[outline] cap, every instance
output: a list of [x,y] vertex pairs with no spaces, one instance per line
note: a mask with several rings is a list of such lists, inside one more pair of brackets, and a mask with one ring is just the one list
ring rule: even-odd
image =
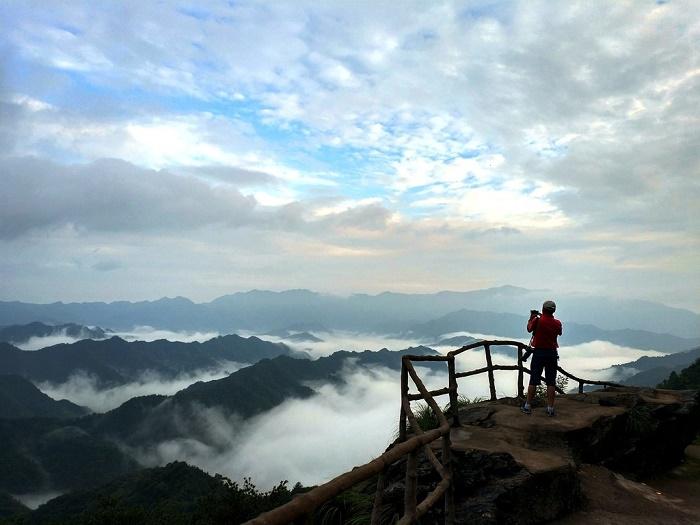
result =
[[551,310],[553,313],[556,309],[556,305],[555,302],[551,300],[548,300],[543,303],[542,309],[545,310]]

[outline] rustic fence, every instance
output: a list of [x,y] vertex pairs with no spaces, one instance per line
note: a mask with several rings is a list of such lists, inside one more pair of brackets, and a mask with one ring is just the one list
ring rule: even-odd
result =
[[[314,511],[317,507],[358,483],[377,476],[377,485],[371,520],[371,525],[379,525],[389,466],[406,456],[406,467],[403,515],[397,523],[403,525],[414,523],[440,500],[444,501],[445,524],[453,525],[455,516],[454,487],[452,480],[450,429],[460,424],[458,410],[459,400],[457,379],[487,373],[491,400],[497,400],[495,371],[518,371],[517,396],[524,397],[524,375],[531,372],[523,363],[523,355],[529,347],[521,342],[502,340],[477,341],[441,356],[402,356],[401,379],[401,404],[399,420],[399,437],[381,456],[301,495],[297,496],[290,502],[250,520],[244,525],[283,525],[300,519]],[[416,372],[413,362],[446,362],[448,369],[448,386],[440,389],[429,391]],[[441,478],[435,488],[421,501],[417,502],[417,464],[420,448]],[[465,372],[455,372],[455,357],[463,353],[483,346],[486,363],[485,367]],[[420,400],[428,404],[438,422],[438,428],[427,430],[422,429],[411,407],[411,402]],[[495,346],[515,347],[517,354],[517,365],[501,365],[493,363],[491,349]],[[578,391],[582,393],[586,384],[601,386],[621,386],[614,383],[582,379],[558,367],[558,372],[578,383]],[[449,421],[437,403],[434,397],[449,395]],[[441,439],[439,460],[431,444]],[[409,393],[409,377],[417,389],[418,393]]]

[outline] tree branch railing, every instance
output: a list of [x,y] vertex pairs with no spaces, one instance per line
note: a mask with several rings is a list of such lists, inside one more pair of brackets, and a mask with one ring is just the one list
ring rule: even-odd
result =
[[[495,371],[518,371],[517,394],[520,399],[525,395],[524,374],[531,375],[531,371],[523,365],[523,354],[530,346],[517,341],[503,340],[482,340],[462,347],[443,356],[403,356],[401,371],[401,404],[399,418],[399,437],[382,455],[294,498],[289,502],[248,521],[243,525],[281,525],[293,522],[308,515],[321,505],[351,487],[374,476],[378,477],[375,498],[371,518],[371,525],[379,525],[388,468],[397,461],[406,456],[406,468],[403,516],[398,521],[399,525],[413,524],[440,500],[444,499],[446,525],[454,525],[455,515],[453,473],[451,455],[450,429],[459,425],[457,379],[486,373],[489,381],[490,400],[497,400]],[[414,369],[413,362],[447,362],[449,385],[441,389],[428,390]],[[421,448],[440,478],[438,484],[421,502],[417,502],[417,464],[418,452]],[[455,358],[462,353],[480,347],[484,348],[486,367],[459,373],[455,371]],[[433,429],[422,429],[417,418],[411,408],[411,401],[425,401],[440,425]],[[517,348],[517,365],[502,365],[493,363],[491,349],[495,346],[509,346]],[[582,379],[557,366],[558,372],[578,383],[578,392],[583,393],[585,384],[609,387],[623,387],[615,383]],[[434,397],[449,395],[451,423],[436,402]],[[437,457],[431,444],[441,439],[441,459]],[[409,393],[409,377],[419,392]],[[565,393],[560,388],[556,387],[559,393]]]

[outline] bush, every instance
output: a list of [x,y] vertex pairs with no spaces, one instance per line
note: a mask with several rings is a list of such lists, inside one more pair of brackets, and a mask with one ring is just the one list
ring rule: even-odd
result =
[[[547,390],[545,385],[539,385],[536,387],[535,394],[533,401],[537,404],[546,403],[547,394]],[[556,386],[563,391],[566,392],[568,386],[569,380],[567,377],[559,373],[556,378]]]

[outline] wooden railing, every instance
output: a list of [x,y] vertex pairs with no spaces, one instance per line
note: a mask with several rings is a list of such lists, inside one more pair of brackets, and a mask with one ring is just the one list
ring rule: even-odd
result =
[[[443,356],[403,356],[401,371],[401,404],[399,420],[399,437],[380,457],[338,476],[330,481],[296,497],[286,504],[264,513],[244,525],[281,525],[293,522],[313,512],[317,507],[360,482],[378,476],[376,492],[371,519],[371,525],[379,525],[389,466],[406,456],[406,468],[403,516],[399,519],[398,525],[413,524],[442,498],[445,506],[445,524],[454,525],[455,515],[453,473],[451,455],[450,428],[459,425],[457,379],[487,373],[491,400],[497,399],[494,371],[518,370],[517,395],[524,398],[524,374],[531,374],[530,370],[523,365],[523,354],[529,347],[522,342],[503,340],[483,340],[464,346]],[[413,366],[413,362],[447,362],[449,386],[429,392]],[[440,478],[438,484],[421,502],[417,502],[417,473],[418,453],[421,448]],[[463,353],[483,346],[486,363],[485,367],[465,372],[455,372],[455,357]],[[411,402],[419,400],[428,404],[438,422],[438,428],[423,430],[411,408]],[[492,346],[508,346],[517,348],[517,365],[503,365],[493,364],[491,350]],[[612,383],[578,378],[558,366],[558,372],[578,383],[578,392],[583,393],[585,384],[619,387],[623,385]],[[449,394],[449,415],[453,421],[448,420],[434,398]],[[431,444],[441,439],[441,459],[436,455]],[[409,392],[409,376],[418,391],[413,394]],[[558,386],[557,392],[564,393]]]

